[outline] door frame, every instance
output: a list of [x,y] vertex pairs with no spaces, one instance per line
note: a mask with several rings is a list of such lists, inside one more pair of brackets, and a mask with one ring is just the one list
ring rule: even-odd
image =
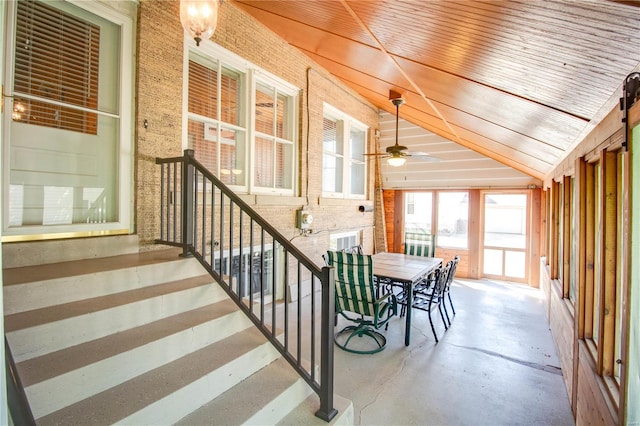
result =
[[[529,284],[531,275],[531,260],[532,252],[531,248],[532,228],[532,197],[531,190],[527,189],[482,190],[481,189],[479,203],[479,244],[478,257],[480,276],[486,278],[525,284]],[[525,227],[526,231],[525,242],[525,249],[494,246],[485,246],[485,219],[486,205],[485,206],[486,195],[490,194],[506,195],[511,194],[521,194],[526,196],[526,203],[525,210],[526,214]],[[507,251],[520,252],[525,252],[525,258],[524,263],[525,271],[523,278],[506,276],[504,273],[505,269],[505,256]],[[485,249],[502,250],[502,275],[486,274],[484,271],[484,255]]]

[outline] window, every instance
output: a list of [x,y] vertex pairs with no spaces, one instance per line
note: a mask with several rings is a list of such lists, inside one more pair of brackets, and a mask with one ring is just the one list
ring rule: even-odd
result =
[[254,169],[255,173],[254,180],[256,186],[266,188],[293,189],[292,173],[287,173],[286,164],[293,164],[294,155],[293,128],[291,123],[292,97],[279,93],[278,88],[259,82],[256,86],[255,97],[255,145],[256,159]]
[[353,247],[361,244],[361,239],[359,231],[352,231],[354,232],[349,232],[333,234],[330,235],[330,241],[329,250],[334,251],[339,251],[352,248]]
[[433,192],[407,192],[405,195],[405,213],[404,224],[405,232],[413,232],[433,234],[432,225],[433,205],[432,200],[433,196]]
[[437,235],[437,243],[438,247],[468,248],[468,215],[469,205],[468,192],[439,192],[437,210],[438,210]]
[[570,263],[569,278],[569,298],[572,304],[575,304],[576,298],[576,286],[577,282],[576,270],[579,257],[578,252],[578,236],[576,228],[577,213],[578,207],[577,205],[579,198],[576,193],[577,189],[575,182],[575,177],[571,177],[570,182],[571,193],[570,194],[571,199],[570,202],[570,224],[571,222],[570,236],[571,248],[570,246],[571,257],[574,261]]
[[366,165],[364,157],[367,143],[367,127],[344,114],[330,107],[325,105],[323,121],[323,176],[322,187],[324,196],[351,198],[364,198],[366,187]]
[[597,349],[600,334],[600,289],[602,286],[602,241],[600,237],[602,234],[602,214],[600,208],[602,197],[600,163],[596,163],[592,169],[593,177],[593,199],[594,203],[593,232],[592,236],[593,240],[593,273],[591,303],[591,320],[589,336]]
[[207,43],[196,50],[190,50],[188,65],[189,74],[187,107],[188,111],[187,146],[194,150],[195,157],[226,184],[233,186],[235,190],[250,193],[274,193],[284,195],[293,195],[296,169],[296,140],[295,121],[296,90],[286,83],[243,61],[236,56],[211,43]]
[[622,333],[623,327],[622,306],[623,290],[625,287],[623,280],[626,275],[622,272],[625,267],[625,251],[624,244],[625,236],[624,211],[625,207],[624,200],[624,194],[628,191],[627,184],[625,177],[627,171],[624,170],[624,162],[621,153],[617,157],[617,166],[618,170],[617,179],[618,183],[616,196],[617,200],[616,219],[617,238],[616,275],[615,302],[614,346],[613,353],[613,377],[619,387],[622,373],[622,364],[618,362],[622,357]]
[[557,272],[557,278],[562,284],[564,281],[564,277],[565,271],[564,266],[565,256],[564,245],[566,240],[564,232],[565,228],[565,211],[566,213],[565,204],[565,197],[566,193],[565,189],[564,180],[558,183],[557,201],[558,199],[557,208],[557,242],[556,244],[557,260],[556,268]]
[[[244,107],[242,95],[245,83],[240,73],[208,58],[192,54],[189,61],[189,90],[188,103],[189,115],[188,122],[189,148],[194,149],[195,156],[202,164],[214,173],[227,185],[246,185],[246,179],[246,125],[242,119],[242,111]],[[220,102],[210,102],[219,98]]]
[[101,34],[100,26],[66,12],[37,1],[20,1],[17,5],[16,42],[14,70],[14,95],[13,120],[23,123],[73,131],[93,135],[97,134],[97,114],[100,46]]
[[627,186],[628,173],[624,169],[624,154],[622,150],[615,152],[602,150],[599,161],[588,164],[586,168],[585,187],[587,206],[585,214],[587,235],[586,240],[586,264],[584,306],[584,338],[596,365],[597,372],[606,382],[612,399],[617,402],[619,385],[623,367],[618,361],[622,356],[622,332],[624,328],[624,322],[622,306],[627,276],[624,271],[627,260],[624,246],[625,242],[625,226],[624,213],[627,209],[625,193]]
[[11,88],[3,107],[12,112],[10,125],[5,126],[3,138],[11,155],[4,157],[3,169],[10,173],[4,191],[9,195],[4,217],[5,235],[14,235],[85,231],[129,229],[131,182],[131,119],[130,102],[131,96],[132,19],[121,12],[125,7],[115,11],[107,7],[96,7],[93,1],[75,5],[69,2],[26,1],[8,2],[8,15],[14,19],[12,42],[6,52],[7,68],[12,68],[3,86]]

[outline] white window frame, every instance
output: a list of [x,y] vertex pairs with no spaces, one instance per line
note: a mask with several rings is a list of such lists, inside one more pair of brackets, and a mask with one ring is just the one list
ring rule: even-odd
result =
[[[364,142],[365,154],[368,150],[368,131],[369,127],[365,124],[358,121],[347,114],[328,104],[324,103],[323,107],[323,119],[327,118],[338,121],[341,125],[338,125],[338,131],[342,131],[338,137],[343,144],[343,169],[342,174],[343,178],[342,185],[342,191],[339,192],[325,191],[323,186],[322,197],[333,198],[366,199],[367,193],[367,185],[368,171],[367,163],[363,158],[364,170],[363,194],[351,194],[351,179],[352,181],[351,166],[353,162],[351,156],[351,151],[350,134],[352,129],[363,131],[365,138]],[[323,162],[325,154],[323,146]],[[324,163],[323,165],[323,176],[324,174]]]
[[[300,89],[280,78],[266,71],[228,50],[209,40],[202,41],[197,47],[194,40],[185,35],[184,42],[184,59],[183,68],[185,77],[183,81],[183,134],[182,145],[185,150],[188,146],[188,120],[190,116],[188,109],[189,58],[191,50],[207,57],[225,67],[230,68],[242,74],[244,81],[244,91],[241,95],[243,99],[243,110],[238,112],[246,119],[241,128],[246,130],[246,155],[244,159],[246,178],[244,185],[231,186],[233,190],[240,193],[257,194],[266,194],[294,196],[298,190],[297,181],[299,159],[298,122],[298,100]],[[255,140],[256,136],[255,123],[255,91],[258,83],[276,88],[279,94],[283,94],[291,98],[291,108],[289,108],[287,120],[291,127],[286,133],[291,135],[293,147],[293,159],[292,164],[286,165],[289,176],[287,180],[291,182],[291,188],[275,188],[256,185],[253,173],[255,169]],[[217,174],[217,170],[212,172]]]
[[[116,4],[106,1],[65,0],[66,2],[111,22],[120,28],[119,79],[118,109],[113,115],[119,118],[118,145],[118,159],[119,169],[117,173],[118,209],[118,220],[114,222],[88,223],[76,223],[61,225],[45,225],[9,227],[8,221],[10,169],[5,163],[10,159],[9,152],[10,148],[8,140],[2,140],[3,152],[2,192],[3,242],[18,241],[30,236],[36,239],[47,238],[46,235],[61,234],[74,237],[78,233],[85,235],[119,234],[132,232],[132,223],[133,207],[132,196],[133,174],[131,153],[133,149],[133,115],[134,105],[133,87],[135,64],[130,60],[134,56],[134,35],[133,30],[136,10],[134,1],[124,4]],[[7,24],[2,34],[2,41],[6,55],[3,82],[7,99],[11,99],[13,83],[13,59],[15,55],[13,40],[15,29],[15,16],[18,5],[13,2],[4,2],[0,7],[4,9]],[[1,138],[10,137],[8,130],[11,126],[11,114],[4,113]]]

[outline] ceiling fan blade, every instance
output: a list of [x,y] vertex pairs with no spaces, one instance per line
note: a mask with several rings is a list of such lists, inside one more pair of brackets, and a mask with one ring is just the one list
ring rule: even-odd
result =
[[439,158],[435,157],[423,152],[408,152],[407,151],[406,156],[412,158],[410,159],[415,160],[427,162],[437,162],[441,161]]

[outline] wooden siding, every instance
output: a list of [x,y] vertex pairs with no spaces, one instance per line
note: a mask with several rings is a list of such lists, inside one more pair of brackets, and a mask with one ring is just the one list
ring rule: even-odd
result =
[[395,191],[391,190],[384,190],[383,193],[384,217],[384,221],[386,230],[386,237],[387,245],[385,249],[380,251],[387,251],[394,252],[396,251],[395,246],[396,242],[395,235],[395,229],[394,222],[395,216],[394,212],[395,202]]
[[[380,160],[382,175],[382,187],[386,189],[471,188],[525,188],[531,186],[541,186],[541,180],[532,177],[490,158],[444,138],[404,119],[399,119],[398,144],[408,147],[409,151],[424,152],[438,159],[438,162],[426,162],[409,157],[404,166],[398,167],[389,166],[384,159]],[[384,112],[380,116],[380,134],[378,152],[385,152],[386,147],[395,144],[395,115]]]
[[566,299],[562,299],[562,291],[558,282],[554,280],[550,280],[550,306],[549,310],[550,314],[550,326],[556,345],[564,379],[568,395],[572,395],[574,383],[573,365],[574,359],[574,337],[573,314],[568,310]]
[[579,347],[579,361],[577,387],[577,404],[575,409],[576,417],[576,425],[581,426],[613,426],[618,424],[617,415],[615,415],[615,409],[608,404],[604,396],[606,392],[600,378],[593,373],[596,369],[585,343],[580,340]]

